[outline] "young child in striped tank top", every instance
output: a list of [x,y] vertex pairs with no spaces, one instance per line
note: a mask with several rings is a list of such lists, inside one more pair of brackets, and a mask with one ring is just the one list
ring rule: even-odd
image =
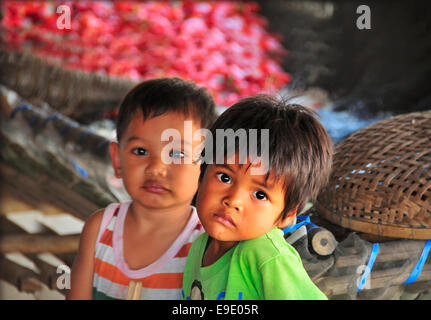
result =
[[87,221],[82,232],[78,253],[72,268],[71,287],[67,299],[127,299],[131,292],[130,287],[137,285],[139,294],[134,298],[145,299],[180,299],[185,261],[192,242],[203,232],[195,209],[191,204],[197,190],[200,171],[199,155],[203,147],[204,134],[196,135],[199,129],[210,127],[217,115],[214,101],[206,89],[199,87],[194,83],[177,78],[163,78],[145,81],[139,84],[128,93],[120,105],[117,121],[117,141],[110,144],[111,159],[116,176],[123,179],[124,186],[132,200],[119,204],[113,204],[94,213]]

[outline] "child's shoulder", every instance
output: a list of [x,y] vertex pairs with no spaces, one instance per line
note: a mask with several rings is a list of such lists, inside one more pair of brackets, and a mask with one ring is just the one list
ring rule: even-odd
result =
[[91,240],[96,240],[97,237],[99,233],[99,231],[101,227],[104,222],[104,218],[105,212],[108,212],[113,213],[118,206],[118,204],[114,203],[116,204],[111,204],[105,208],[103,208],[99,209],[92,213],[86,221],[83,228],[81,238],[91,238]]
[[83,228],[81,237],[88,237],[95,238],[98,234],[103,217],[105,211],[105,207],[92,213],[86,221]]
[[254,260],[260,264],[272,259],[280,256],[287,257],[295,261],[301,262],[301,258],[297,252],[290,244],[286,242],[283,236],[283,232],[279,228],[275,228],[267,233],[257,238],[240,242],[239,250],[239,254],[246,258],[250,258]]

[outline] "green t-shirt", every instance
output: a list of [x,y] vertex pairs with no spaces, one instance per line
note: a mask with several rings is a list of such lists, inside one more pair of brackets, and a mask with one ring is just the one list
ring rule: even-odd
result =
[[232,300],[279,300],[288,299],[297,300],[301,299],[308,300],[323,300],[328,299],[310,279],[302,264],[301,258],[294,248],[285,241],[282,230],[275,227],[271,231],[256,239],[241,241],[227,252],[218,260],[210,266],[200,267],[208,239],[208,234],[204,233],[192,244],[186,263],[183,281],[183,299]]

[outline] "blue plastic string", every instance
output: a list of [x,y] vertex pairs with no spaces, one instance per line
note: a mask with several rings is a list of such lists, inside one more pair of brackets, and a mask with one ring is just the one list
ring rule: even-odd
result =
[[28,110],[32,109],[32,106],[30,105],[25,104],[18,106],[11,112],[10,116],[11,120],[15,115],[18,112],[24,110]]
[[378,243],[374,243],[376,244],[373,244],[372,249],[368,263],[360,280],[358,284],[357,292],[358,291],[360,291],[366,282],[367,279],[371,271],[378,253],[379,248],[379,244]]
[[303,225],[308,224],[306,225],[311,225],[312,227],[310,230],[314,228],[318,227],[318,226],[312,223],[311,224],[310,217],[308,216],[297,216],[297,223],[293,225],[282,229],[285,235],[286,234],[296,230],[302,226]]
[[313,224],[313,223],[310,222],[309,225],[312,225],[311,229],[310,227],[307,232],[309,232],[314,229],[317,228],[318,228],[318,226]]
[[69,123],[71,124],[67,124],[60,129],[59,131],[59,135],[62,136],[71,128],[77,128],[78,126],[78,125],[74,123]]
[[404,283],[405,284],[409,284],[414,282],[417,278],[421,272],[424,265],[427,259],[429,252],[431,248],[431,240],[426,240],[424,248],[420,257],[416,265],[408,278]]
[[88,174],[86,170],[78,164],[74,158],[71,158],[72,163],[75,169],[82,177],[87,178],[88,178]]
[[47,118],[43,121],[42,126],[45,127],[48,122],[53,120],[61,118],[60,117],[60,115],[59,114],[56,114],[52,115]]

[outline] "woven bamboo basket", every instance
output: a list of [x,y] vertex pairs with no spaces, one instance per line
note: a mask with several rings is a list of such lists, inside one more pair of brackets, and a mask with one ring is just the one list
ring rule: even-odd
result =
[[319,195],[315,205],[316,212],[329,221],[345,228],[364,233],[393,238],[420,239],[431,239],[431,111],[406,114],[388,118],[356,132],[340,143],[335,150],[333,170],[328,184]]

